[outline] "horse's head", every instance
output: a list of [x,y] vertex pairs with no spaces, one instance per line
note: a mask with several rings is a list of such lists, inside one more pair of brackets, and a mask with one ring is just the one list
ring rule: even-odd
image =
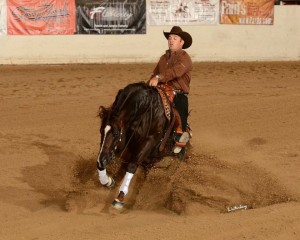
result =
[[116,157],[114,156],[119,153],[124,149],[124,145],[125,137],[122,128],[121,121],[117,118],[111,116],[112,114],[111,108],[105,108],[101,106],[100,108],[99,115],[102,121],[100,129],[101,139],[100,149],[98,157],[98,163],[100,168],[105,168],[109,161]]

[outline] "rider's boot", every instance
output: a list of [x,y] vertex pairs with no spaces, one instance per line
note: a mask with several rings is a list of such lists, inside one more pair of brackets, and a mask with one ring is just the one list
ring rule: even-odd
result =
[[175,134],[175,148],[174,146],[173,151],[175,154],[179,154],[182,150],[183,148],[184,150],[184,154],[185,152],[185,147],[187,143],[189,140],[189,133],[187,132],[183,132],[182,134],[178,133]]

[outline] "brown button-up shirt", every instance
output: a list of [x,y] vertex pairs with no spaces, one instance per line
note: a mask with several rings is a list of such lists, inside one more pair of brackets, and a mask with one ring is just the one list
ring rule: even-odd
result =
[[183,50],[179,50],[175,52],[171,53],[168,49],[165,54],[161,56],[161,57],[153,72],[152,77],[158,75],[160,83],[165,83],[169,86],[176,90],[182,90],[183,92],[188,94],[190,89],[189,85],[191,80],[192,62],[190,57],[187,52]]

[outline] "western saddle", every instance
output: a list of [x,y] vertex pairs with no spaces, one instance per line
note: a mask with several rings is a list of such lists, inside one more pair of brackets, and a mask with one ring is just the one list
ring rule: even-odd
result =
[[156,87],[156,88],[161,98],[163,104],[164,110],[165,115],[169,122],[169,125],[159,148],[160,151],[164,151],[165,145],[170,135],[172,129],[173,129],[175,133],[181,134],[183,133],[182,128],[182,124],[180,116],[178,111],[175,107],[174,103],[175,91],[169,86],[165,84],[161,84]]

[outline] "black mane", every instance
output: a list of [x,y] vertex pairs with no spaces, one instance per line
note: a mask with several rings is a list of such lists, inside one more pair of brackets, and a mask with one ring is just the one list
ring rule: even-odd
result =
[[109,108],[100,107],[100,112],[99,114],[102,119],[102,123],[108,124],[119,120],[122,114],[127,125],[133,124],[133,122],[141,121],[144,119],[149,121],[152,119],[145,119],[150,117],[154,114],[158,106],[158,93],[154,88],[143,82],[128,84],[124,89],[119,90],[114,102]]

